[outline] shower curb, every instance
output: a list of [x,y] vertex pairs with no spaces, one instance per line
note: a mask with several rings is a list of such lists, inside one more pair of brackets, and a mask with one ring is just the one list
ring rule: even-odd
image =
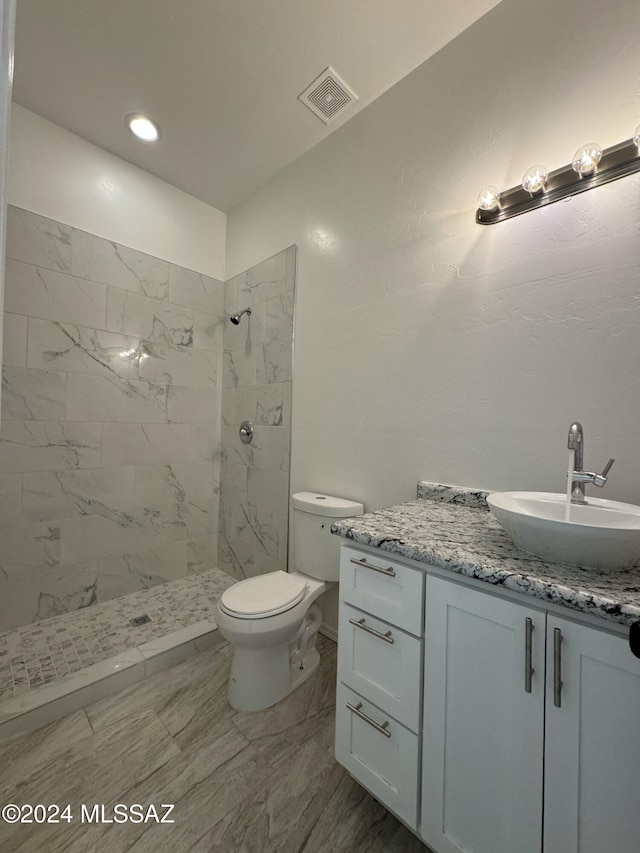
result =
[[47,684],[35,688],[25,693],[0,701],[0,741],[55,721],[88,705],[131,686],[156,673],[220,643],[223,639],[214,621],[204,620],[189,626],[152,640],[87,667],[77,672],[62,676]]

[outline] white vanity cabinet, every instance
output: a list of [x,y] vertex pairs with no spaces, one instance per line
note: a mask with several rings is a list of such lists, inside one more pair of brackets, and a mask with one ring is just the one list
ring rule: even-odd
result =
[[423,729],[421,836],[437,853],[575,853],[629,853],[640,848],[640,661],[632,655],[626,638],[430,575],[426,582],[424,708]]
[[640,661],[631,654],[625,633],[557,615],[559,610],[533,598],[515,596],[453,576],[452,581],[426,564],[423,570],[351,543],[342,548],[336,739],[336,757],[362,785],[408,825],[436,853],[629,853],[640,849]]
[[425,623],[425,656],[421,836],[438,853],[541,853],[544,708],[544,611],[507,601],[431,575],[427,579]]
[[640,850],[640,660],[633,656],[625,638],[549,615],[547,627],[547,666],[544,825],[544,852],[549,853],[628,853]]
[[418,800],[420,755],[423,598],[424,573],[392,560],[344,545],[341,551],[341,592],[339,626],[337,703],[336,708],[336,758],[368,790],[416,832],[418,827]]

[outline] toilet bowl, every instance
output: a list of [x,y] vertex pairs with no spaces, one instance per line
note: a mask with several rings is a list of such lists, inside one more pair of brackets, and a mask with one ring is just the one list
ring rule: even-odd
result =
[[315,600],[339,579],[339,540],[330,534],[331,519],[362,514],[363,504],[314,493],[305,492],[292,495],[292,511],[294,572],[278,571],[243,580],[226,589],[216,606],[216,621],[221,634],[234,646],[228,690],[229,703],[239,711],[261,710],[278,702],[306,680],[318,668],[320,657],[314,645],[323,614]]
[[[292,654],[296,651],[291,646],[303,626],[315,599],[329,587],[329,583],[306,577],[298,573],[276,572],[238,583],[227,590],[237,594],[231,606],[224,594],[218,603],[216,619],[220,632],[234,647],[228,692],[230,704],[236,709],[245,711],[256,710],[272,705],[284,698],[292,689],[312,674],[319,664],[319,656],[315,649],[308,649],[312,654],[301,663],[299,659],[296,671],[292,672]],[[299,582],[299,594],[288,606],[286,600],[290,593],[283,591],[281,602],[270,592],[270,602],[274,609],[249,614],[232,610],[233,604],[242,609],[241,592],[252,598],[250,586],[255,582],[264,590],[269,583],[280,589],[282,577]],[[236,590],[244,584],[248,586],[243,590]],[[320,627],[319,621],[314,630]]]

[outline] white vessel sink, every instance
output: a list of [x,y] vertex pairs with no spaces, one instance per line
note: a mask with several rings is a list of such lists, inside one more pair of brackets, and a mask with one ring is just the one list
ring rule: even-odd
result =
[[640,562],[640,506],[602,499],[587,497],[587,505],[571,505],[569,520],[565,518],[567,500],[564,494],[537,492],[496,492],[488,496],[487,501],[493,514],[516,545],[523,550],[549,561],[560,562],[612,571],[626,569]]

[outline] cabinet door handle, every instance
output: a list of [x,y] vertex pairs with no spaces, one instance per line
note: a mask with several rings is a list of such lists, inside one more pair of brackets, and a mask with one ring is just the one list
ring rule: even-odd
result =
[[384,634],[366,625],[364,618],[357,620],[350,618],[348,623],[355,626],[390,644],[394,644],[391,629]]
[[387,738],[391,738],[391,733],[388,731],[389,721],[379,724],[372,719],[361,710],[362,706],[362,702],[360,702],[355,706],[349,703],[346,703],[346,707],[353,713],[366,722],[376,730]]
[[532,635],[534,628],[533,622],[531,618],[525,618],[525,693],[532,693],[532,676],[535,670],[532,665]]
[[351,563],[371,570],[389,577],[395,577],[396,573],[392,567],[384,568],[379,567],[367,562],[366,558],[358,559],[351,558]]
[[561,629],[554,627],[554,707],[561,708],[561,702],[562,680],[561,661],[561,647],[563,639]]

